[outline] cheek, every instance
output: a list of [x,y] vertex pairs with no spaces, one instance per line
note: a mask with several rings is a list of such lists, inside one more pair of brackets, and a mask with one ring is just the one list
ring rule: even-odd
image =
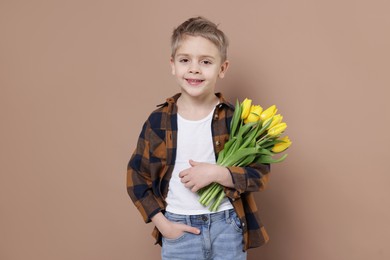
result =
[[219,76],[219,71],[215,70],[211,71],[209,71],[204,73],[204,76],[210,79],[217,79]]
[[179,76],[183,76],[185,74],[186,70],[186,68],[175,66],[174,68],[173,66],[172,73],[174,75]]

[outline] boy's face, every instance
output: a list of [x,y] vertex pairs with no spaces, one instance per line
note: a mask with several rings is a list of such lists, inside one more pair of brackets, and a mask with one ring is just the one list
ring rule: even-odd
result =
[[210,95],[214,95],[217,78],[223,78],[228,67],[228,61],[221,62],[221,56],[217,47],[210,41],[200,36],[186,36],[181,42],[179,47],[176,52],[175,56],[171,58],[171,62],[172,72],[181,88],[183,94],[187,95],[194,98],[201,98]]

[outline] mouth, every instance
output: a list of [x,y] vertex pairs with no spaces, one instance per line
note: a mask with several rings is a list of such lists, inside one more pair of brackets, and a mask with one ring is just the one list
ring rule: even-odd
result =
[[193,86],[196,86],[201,84],[204,80],[198,79],[186,79],[186,80],[188,83],[189,84]]

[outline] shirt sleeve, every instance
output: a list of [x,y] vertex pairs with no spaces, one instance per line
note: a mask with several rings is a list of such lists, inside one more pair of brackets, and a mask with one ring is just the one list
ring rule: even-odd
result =
[[138,139],[137,146],[128,164],[127,171],[127,191],[129,195],[136,207],[140,212],[143,218],[146,223],[150,222],[153,216],[164,209],[164,205],[161,199],[154,194],[153,189],[153,185],[155,185],[156,180],[152,179],[150,168],[150,134],[151,130],[149,122],[148,120],[144,125]]
[[225,187],[225,192],[227,196],[232,199],[236,199],[240,197],[240,194],[247,192],[252,192],[261,191],[265,189],[269,180],[270,164],[255,164],[251,164],[251,165],[247,167],[237,167],[235,166],[227,167],[231,175],[234,186],[233,188]]

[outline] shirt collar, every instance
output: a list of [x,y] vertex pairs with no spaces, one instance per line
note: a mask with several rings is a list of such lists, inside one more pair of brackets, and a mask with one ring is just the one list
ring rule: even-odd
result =
[[[227,101],[225,99],[222,94],[222,93],[219,92],[214,94],[219,98],[219,104],[216,106],[220,106],[224,105],[229,107],[234,110],[234,106]],[[181,95],[181,93],[178,93],[173,96],[166,99],[166,102],[159,105],[158,106],[158,107],[167,105],[171,105],[176,104],[176,103],[178,99]]]

